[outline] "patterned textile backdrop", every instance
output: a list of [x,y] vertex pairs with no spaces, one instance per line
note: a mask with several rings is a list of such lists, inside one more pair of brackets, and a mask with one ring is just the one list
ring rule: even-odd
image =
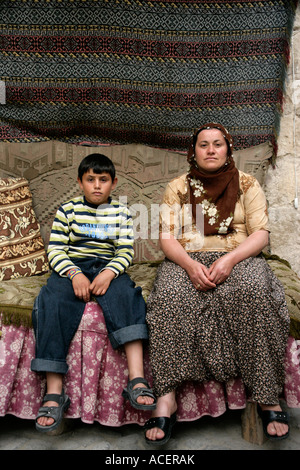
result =
[[2,0],[0,4],[1,40],[0,78],[4,97],[0,106],[0,140],[8,142],[28,142],[54,139],[80,143],[139,143],[177,150],[186,150],[191,132],[205,121],[219,121],[228,127],[235,139],[235,149],[245,148],[270,141],[276,146],[286,67],[289,54],[289,42],[297,1],[236,0],[232,1],[150,0]]

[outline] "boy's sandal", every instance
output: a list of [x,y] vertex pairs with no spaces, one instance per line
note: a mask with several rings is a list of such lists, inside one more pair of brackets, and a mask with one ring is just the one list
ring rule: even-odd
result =
[[260,417],[262,421],[263,426],[263,430],[266,437],[271,440],[281,440],[287,438],[289,435],[289,431],[285,434],[281,436],[269,434],[267,430],[269,423],[274,422],[278,422],[283,423],[288,425],[289,423],[289,417],[288,413],[281,411],[266,410],[262,410],[260,406],[258,404],[257,406],[257,410]]
[[[39,409],[35,424],[37,430],[41,432],[48,432],[53,430],[57,428],[61,422],[63,418],[64,412],[69,408],[70,404],[70,399],[62,390],[62,394],[46,394],[43,400],[43,404],[49,401],[53,401],[57,403],[58,407],[54,406],[48,407],[50,406],[43,406]],[[44,426],[39,424],[37,421],[40,417],[44,417],[51,418],[54,420],[53,424]]]
[[[122,394],[123,398],[128,399],[132,407],[136,409],[145,410],[152,410],[156,408],[156,399],[154,394],[148,383],[144,378],[139,377],[127,382],[127,387],[123,390]],[[145,396],[153,398],[153,404],[149,405],[143,404],[137,402],[137,398],[141,396]],[[145,387],[140,387],[133,389],[134,386],[140,383],[145,384]]]
[[146,422],[144,426],[144,430],[146,431],[150,429],[157,428],[161,429],[164,433],[164,437],[160,439],[155,440],[151,440],[147,438],[146,433],[145,434],[145,438],[147,442],[147,443],[159,446],[167,443],[171,436],[172,430],[176,422],[176,413],[173,413],[170,418],[168,417],[155,417],[151,418]]

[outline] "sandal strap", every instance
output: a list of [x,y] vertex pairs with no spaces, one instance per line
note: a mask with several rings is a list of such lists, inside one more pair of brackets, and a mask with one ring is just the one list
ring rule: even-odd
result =
[[289,415],[285,412],[281,411],[267,410],[263,410],[262,413],[263,413],[262,418],[267,424],[274,421],[279,422],[286,424],[290,423],[289,422]]
[[53,401],[59,404],[64,400],[64,393],[60,394],[46,394],[43,399],[43,403],[50,401]]
[[[146,379],[142,377],[137,377],[131,380],[128,380],[127,387],[123,389],[122,395],[125,399],[129,400],[131,405],[132,406],[137,409],[149,410],[155,409],[156,405],[156,399],[152,389],[150,388],[148,383]],[[153,399],[153,403],[148,405],[146,404],[138,403],[137,399],[142,396],[146,396]],[[132,388],[137,384],[141,384],[141,386],[136,388]]]
[[143,396],[147,396],[151,398],[155,399],[155,397],[153,393],[152,389],[144,388],[136,388],[130,392],[135,401],[136,401],[137,398]]
[[[151,389],[147,380],[141,377],[137,377],[128,382],[127,388],[128,394],[129,392],[135,401],[136,401],[137,398],[141,396],[147,396],[154,399],[155,401],[155,397],[152,389]],[[138,384],[141,383],[145,385],[145,389],[144,387],[138,387],[134,389],[132,388],[137,384]]]
[[59,407],[51,407],[45,406],[47,407],[42,407],[40,408],[36,417],[36,420],[41,417],[45,417],[52,418],[56,423],[60,417],[61,412]]
[[176,412],[171,415],[171,417],[153,417],[148,420],[144,425],[144,429],[146,430],[151,429],[156,427],[160,429],[166,434],[175,424],[177,419],[176,414]]
[[151,418],[144,424],[144,428],[147,429],[151,429],[156,427],[160,429],[165,433],[168,428],[170,421],[171,418],[167,417],[153,417],[155,418]]
[[141,383],[145,385],[149,390],[150,388],[150,387],[146,379],[141,377],[136,377],[138,378],[135,378],[130,381],[128,381],[127,388],[130,390],[132,390],[135,385],[139,383]]

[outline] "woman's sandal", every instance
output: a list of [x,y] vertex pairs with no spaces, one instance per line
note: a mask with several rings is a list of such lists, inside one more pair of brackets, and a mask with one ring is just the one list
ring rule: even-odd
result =
[[[37,430],[41,432],[48,432],[53,430],[57,428],[61,422],[63,418],[64,413],[69,407],[71,402],[69,397],[65,394],[63,389],[62,394],[46,394],[43,400],[43,404],[49,401],[53,401],[57,403],[58,407],[54,406],[48,407],[50,406],[43,406],[39,409],[35,424]],[[44,426],[40,425],[37,420],[42,417],[52,418],[55,422],[53,424]]]
[[146,437],[146,434],[145,437],[147,443],[159,446],[167,443],[171,436],[172,430],[176,422],[176,413],[173,413],[170,418],[168,417],[155,417],[151,418],[146,422],[144,426],[144,430],[146,431],[150,429],[157,428],[161,429],[164,433],[164,437],[160,439],[155,440],[151,440]]
[[281,436],[269,434],[267,430],[268,424],[272,422],[278,422],[283,423],[288,425],[289,423],[289,417],[288,413],[281,411],[266,410],[262,410],[260,406],[258,404],[257,406],[257,410],[260,417],[262,421],[263,426],[263,430],[266,437],[271,440],[281,440],[287,438],[289,435],[289,431],[285,434]]
[[[122,394],[123,398],[128,399],[132,407],[136,409],[145,410],[152,410],[156,408],[156,399],[154,394],[148,383],[144,378],[139,377],[127,382],[127,387],[123,390]],[[137,403],[137,398],[141,396],[147,396],[153,398],[153,404],[149,405]],[[134,386],[140,383],[145,384],[145,388],[140,387],[133,389]]]

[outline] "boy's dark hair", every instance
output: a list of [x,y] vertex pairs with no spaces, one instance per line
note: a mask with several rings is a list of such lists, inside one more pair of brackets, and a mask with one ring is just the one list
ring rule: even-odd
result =
[[110,174],[113,182],[115,178],[115,168],[113,162],[106,156],[102,154],[95,153],[87,156],[82,160],[78,168],[78,177],[82,182],[82,177],[84,173],[88,172],[88,170],[93,170],[93,172],[97,174],[106,173]]

